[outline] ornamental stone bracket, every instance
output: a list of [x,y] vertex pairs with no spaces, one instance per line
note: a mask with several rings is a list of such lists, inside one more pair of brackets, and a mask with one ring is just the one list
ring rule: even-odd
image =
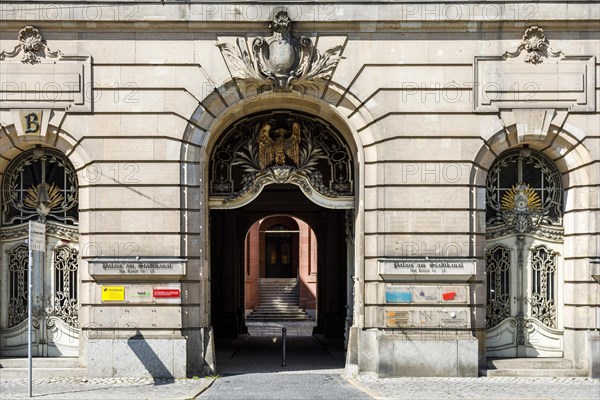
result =
[[321,83],[328,81],[339,62],[342,58],[340,54],[342,46],[336,46],[327,50],[322,54],[316,49],[311,39],[305,36],[295,37],[292,33],[293,22],[285,10],[279,10],[268,27],[273,31],[270,37],[257,37],[252,42],[251,51],[245,41],[237,38],[236,45],[228,43],[217,43],[221,51],[232,76],[245,91],[254,90],[260,92],[272,90],[281,91],[289,91],[293,90],[304,92],[309,89],[317,89]]
[[0,109],[21,110],[25,109],[36,110],[51,110],[75,112],[92,112],[92,56],[66,56],[60,51],[51,51],[38,29],[32,26],[25,26],[19,33],[17,37],[18,42],[12,51],[1,51],[0,56]]
[[551,48],[542,28],[536,26],[532,26],[525,31],[517,50],[498,56],[475,56],[474,61],[474,112],[494,112],[506,109],[556,109],[579,112],[596,112],[595,88],[596,84],[595,63],[595,56],[587,55],[568,56]]

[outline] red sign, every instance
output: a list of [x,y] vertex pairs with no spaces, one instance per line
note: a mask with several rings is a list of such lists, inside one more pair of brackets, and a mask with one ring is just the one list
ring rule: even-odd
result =
[[456,296],[456,292],[445,292],[447,293],[443,293],[442,296],[444,301],[453,300],[454,300]]
[[180,289],[178,288],[160,288],[156,289],[153,289],[153,297],[156,298],[179,298],[180,296]]

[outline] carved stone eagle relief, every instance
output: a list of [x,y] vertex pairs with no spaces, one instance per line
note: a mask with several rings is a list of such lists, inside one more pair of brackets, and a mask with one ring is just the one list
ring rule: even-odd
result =
[[299,149],[300,143],[300,126],[297,122],[293,122],[292,127],[291,136],[285,137],[290,131],[283,128],[279,128],[274,132],[276,137],[273,139],[270,132],[272,127],[270,123],[266,122],[260,128],[258,141],[259,149],[259,164],[262,170],[271,165],[274,161],[279,166],[285,165],[285,159],[286,155],[292,160],[297,168],[300,164],[300,153]]

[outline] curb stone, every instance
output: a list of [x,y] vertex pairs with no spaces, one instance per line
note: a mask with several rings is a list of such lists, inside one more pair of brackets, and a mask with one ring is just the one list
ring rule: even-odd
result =
[[346,380],[348,382],[355,387],[365,393],[372,398],[376,400],[383,399],[386,397],[382,396],[363,385],[354,377],[347,377]]

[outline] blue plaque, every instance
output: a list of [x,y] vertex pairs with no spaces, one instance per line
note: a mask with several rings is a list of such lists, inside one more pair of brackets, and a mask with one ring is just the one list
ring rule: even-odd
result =
[[386,291],[386,302],[389,303],[411,303],[412,301],[412,292],[408,291]]

